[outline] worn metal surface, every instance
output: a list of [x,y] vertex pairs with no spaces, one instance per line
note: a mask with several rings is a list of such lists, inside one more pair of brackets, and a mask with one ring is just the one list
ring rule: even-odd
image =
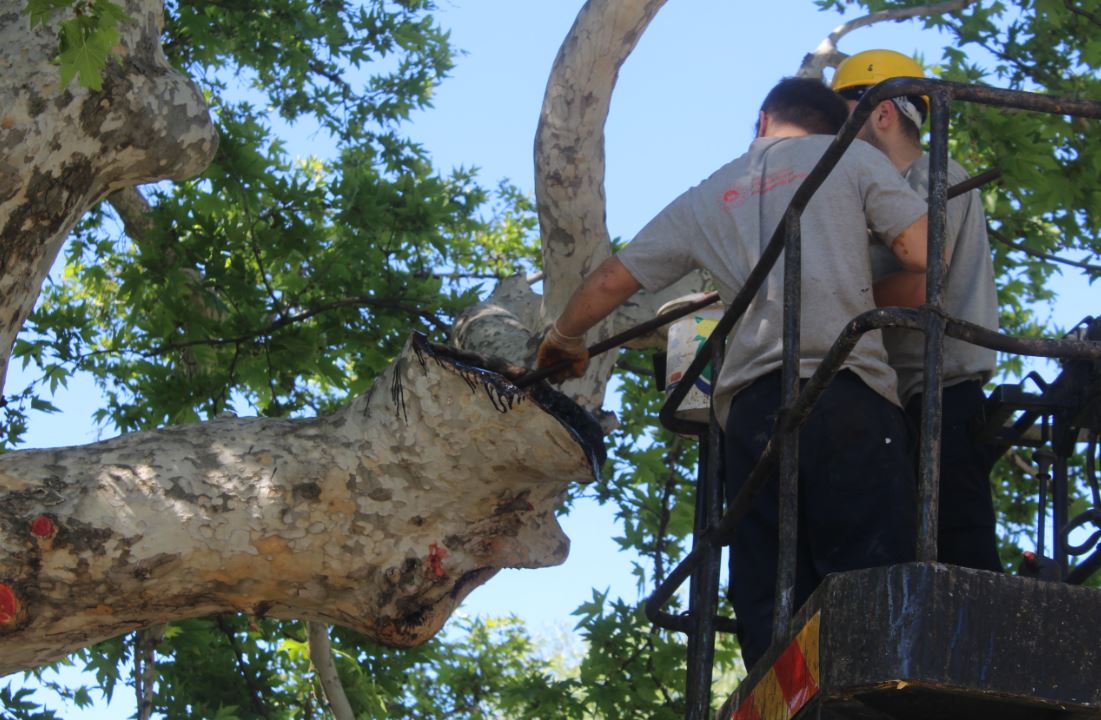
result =
[[[816,613],[821,612],[819,697],[800,717],[814,717],[819,708],[832,709],[834,717],[934,718],[948,720],[967,718],[1101,717],[1101,591],[931,563],[916,563],[831,575],[796,616],[794,628],[802,628]],[[779,656],[775,647],[724,706],[718,717],[727,719]]]

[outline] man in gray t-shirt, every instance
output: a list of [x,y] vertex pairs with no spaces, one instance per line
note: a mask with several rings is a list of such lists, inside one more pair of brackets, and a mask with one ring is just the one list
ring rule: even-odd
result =
[[[569,359],[573,376],[584,371],[584,333],[641,287],[657,292],[693,269],[707,269],[728,304],[747,279],[799,185],[821,157],[848,114],[842,101],[818,81],[787,79],[773,89],[761,109],[758,137],[747,152],[672,202],[623,249],[586,278],[540,345],[539,368]],[[800,514],[797,551],[796,605],[801,604],[827,573],[913,560],[915,516],[914,475],[907,453],[908,437],[892,372],[879,332],[865,334],[813,411],[800,435]],[[924,270],[926,203],[904,181],[881,153],[857,140],[809,203],[802,217],[803,278],[800,376],[809,378],[849,319],[874,307],[867,227],[872,227],[904,268]],[[771,435],[779,403],[783,268],[778,263],[732,333],[714,397],[716,413],[726,430],[726,496],[736,496]],[[739,622],[743,656],[748,668],[764,653],[770,641],[778,543],[776,483],[768,483],[738,526],[731,550],[731,597]]]
[[[943,360],[943,398],[938,559],[946,563],[1001,572],[989,475],[998,449],[978,440],[976,430],[983,424],[985,397],[981,386],[991,378],[996,364],[996,351],[952,338],[945,338]],[[945,246],[950,262],[944,281],[942,304],[948,315],[994,330],[998,330],[998,306],[985,216],[978,191],[973,190],[948,202]],[[920,145],[920,129],[928,110],[925,98],[915,97],[882,101],[874,110],[858,136],[882,151],[915,190],[927,198],[929,185],[929,159]],[[898,374],[898,393],[915,427],[920,425],[924,359],[924,333],[890,327],[884,330],[884,342],[891,365]],[[838,67],[833,87],[848,99],[851,108],[869,87],[892,76],[891,66],[908,75],[921,75],[921,68],[911,60],[891,51],[871,50],[853,55]],[[871,249],[873,274],[876,280],[876,300],[879,305],[919,306],[924,300],[924,274],[905,273],[892,256],[873,245]],[[962,167],[949,159],[948,184],[952,186],[968,178]]]

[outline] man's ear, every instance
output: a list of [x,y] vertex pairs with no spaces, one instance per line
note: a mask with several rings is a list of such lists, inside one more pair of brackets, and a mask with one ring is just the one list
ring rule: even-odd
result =
[[757,128],[757,137],[760,138],[766,137],[768,125],[768,117],[764,111],[759,111],[759,114]]
[[877,129],[882,130],[888,129],[897,119],[897,108],[890,99],[880,102],[871,114],[870,119]]

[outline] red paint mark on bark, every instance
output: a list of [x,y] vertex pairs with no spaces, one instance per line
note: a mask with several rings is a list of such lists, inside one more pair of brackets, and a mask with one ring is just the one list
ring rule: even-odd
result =
[[446,549],[439,547],[436,543],[432,543],[429,547],[428,563],[430,572],[436,577],[444,577],[446,574],[442,566],[442,561],[447,555]]
[[53,537],[57,532],[57,526],[51,518],[45,515],[41,515],[33,519],[30,525],[31,534],[39,538],[48,539]]
[[0,625],[5,625],[10,623],[15,620],[19,608],[19,604],[14,592],[10,586],[0,583]]

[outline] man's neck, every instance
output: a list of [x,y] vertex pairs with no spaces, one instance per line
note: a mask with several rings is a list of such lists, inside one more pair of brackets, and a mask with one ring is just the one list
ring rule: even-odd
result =
[[887,154],[892,163],[900,173],[904,173],[913,163],[916,160],[923,155],[923,151],[920,145],[916,145],[907,140],[898,142],[895,147],[891,148]]
[[769,122],[765,133],[761,137],[770,138],[793,137],[805,136],[809,134],[805,129],[796,125],[788,123],[778,123],[774,122]]

